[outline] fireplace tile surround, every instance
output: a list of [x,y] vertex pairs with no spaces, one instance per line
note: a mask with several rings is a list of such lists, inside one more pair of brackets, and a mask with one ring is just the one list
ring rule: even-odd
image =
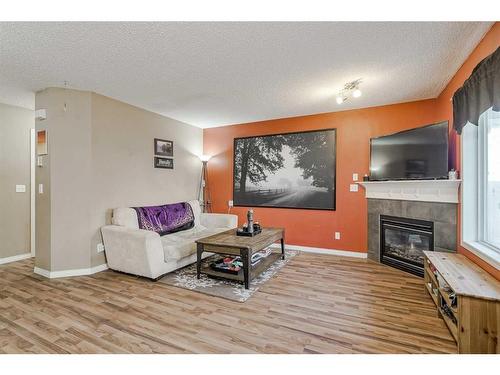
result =
[[451,203],[414,201],[382,199],[374,199],[368,198],[368,258],[380,263],[380,215],[384,215],[415,219],[425,220],[434,222],[434,251],[440,251],[455,252],[457,245],[457,204]]

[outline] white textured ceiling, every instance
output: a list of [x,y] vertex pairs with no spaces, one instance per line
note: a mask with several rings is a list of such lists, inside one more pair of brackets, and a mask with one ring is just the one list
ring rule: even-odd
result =
[[[388,22],[214,23],[7,23],[0,23],[0,101],[23,106],[33,106],[33,92],[48,87],[62,87],[66,80],[70,88],[94,91],[199,127],[208,127],[309,114],[367,107],[436,97],[490,27],[489,22],[448,22],[402,23]],[[347,82],[361,77],[363,96],[340,105],[335,103],[335,93]]]

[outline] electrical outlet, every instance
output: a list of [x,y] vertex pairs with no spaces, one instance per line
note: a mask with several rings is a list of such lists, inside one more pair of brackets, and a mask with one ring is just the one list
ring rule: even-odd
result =
[[350,184],[350,192],[357,192],[358,190],[358,184]]
[[358,173],[353,173],[352,177],[353,181],[358,181],[359,175],[358,177]]
[[97,253],[105,252],[104,251],[105,249],[103,244],[102,243],[98,243],[100,244],[97,244]]
[[233,207],[233,200],[229,200],[228,203],[228,205],[229,207]]
[[336,239],[334,240],[340,240],[341,236],[340,232],[335,232],[334,238]]

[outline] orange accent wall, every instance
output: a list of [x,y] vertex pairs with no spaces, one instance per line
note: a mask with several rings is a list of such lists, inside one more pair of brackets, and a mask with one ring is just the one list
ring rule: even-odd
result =
[[[460,68],[436,100],[436,115],[441,118],[449,120],[451,126],[453,116],[451,99],[454,93],[470,75],[477,64],[486,57],[495,51],[500,45],[500,23],[496,22]],[[465,255],[495,277],[500,280],[500,271],[490,265],[463,247],[459,246],[457,251]],[[450,142],[455,148],[455,163],[457,171],[461,169],[461,159],[460,140],[458,135],[453,130],[450,135]],[[460,244],[461,232],[461,227],[459,222],[458,231]],[[460,217],[460,206],[459,208],[459,219]]]
[[[237,137],[282,133],[304,130],[331,128],[337,128],[337,146],[336,211],[297,210],[274,208],[254,208],[256,220],[266,226],[277,226],[286,228],[286,243],[295,245],[362,252],[367,252],[367,204],[362,187],[355,193],[349,191],[353,173],[358,173],[361,178],[369,170],[369,140],[373,137],[436,122],[434,111],[434,99],[416,102],[355,110],[273,120],[208,129],[204,129],[204,153],[213,155],[208,166],[211,195],[214,212],[228,212],[228,200],[232,199],[233,153],[233,140]],[[245,221],[246,207],[234,207],[231,212],[238,215],[240,225]],[[341,231],[341,240],[334,240],[334,231]]]
[[[370,138],[445,120],[452,121],[450,97],[469,75],[478,62],[498,47],[500,36],[499,24],[497,22],[460,69],[439,97],[434,99],[355,110],[279,119],[207,129],[204,130],[204,153],[212,156],[208,168],[210,189],[214,212],[228,212],[228,200],[232,200],[233,148],[233,140],[237,137],[260,135],[329,128],[337,128],[337,169],[336,190],[337,206],[335,211],[296,210],[273,208],[254,208],[256,220],[265,226],[278,226],[286,228],[286,243],[295,245],[360,252],[367,252],[367,204],[362,187],[355,193],[349,191],[353,173],[358,173],[361,178],[369,170],[369,142]],[[500,272],[462,248],[458,249],[500,280]],[[235,207],[230,211],[238,215],[240,226],[245,220],[246,207]],[[342,235],[340,240],[334,240],[334,231],[339,231]],[[459,151],[456,147],[455,162],[459,169]],[[453,133],[451,148],[457,145],[456,137]]]

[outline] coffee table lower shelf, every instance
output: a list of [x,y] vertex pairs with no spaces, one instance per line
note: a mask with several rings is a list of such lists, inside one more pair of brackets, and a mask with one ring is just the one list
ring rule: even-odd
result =
[[[209,264],[205,263],[202,267],[201,273],[206,274],[207,276],[219,279],[227,279],[240,282],[244,282],[243,268],[237,274],[233,274],[217,271],[212,269]],[[259,275],[264,271],[269,268],[270,265],[282,257],[281,253],[275,253],[273,252],[264,259],[254,266],[251,266],[250,271],[250,276],[252,280]]]

